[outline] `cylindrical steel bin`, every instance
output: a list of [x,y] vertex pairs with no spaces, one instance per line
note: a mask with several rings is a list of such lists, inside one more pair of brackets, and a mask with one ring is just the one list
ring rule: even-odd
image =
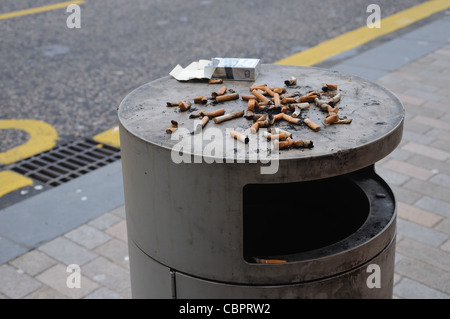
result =
[[[324,125],[318,133],[305,126],[276,121],[273,126],[292,131],[295,137],[314,141],[314,148],[282,150],[268,157],[271,161],[263,163],[262,145],[244,144],[233,139],[227,130],[246,130],[253,123],[243,117],[218,124],[211,122],[199,132],[189,114],[166,106],[167,102],[192,100],[194,96],[208,95],[219,87],[200,82],[184,83],[166,77],[141,86],[126,97],[119,106],[120,133],[133,298],[390,298],[392,294],[395,250],[395,199],[389,187],[374,171],[374,164],[395,149],[401,140],[404,112],[401,102],[386,89],[358,77],[322,69],[286,66],[264,65],[256,82],[282,88],[285,80],[294,75],[299,81],[298,86],[287,90],[303,92],[322,87],[323,83],[337,83],[342,97],[338,107],[340,115],[351,117],[354,121],[349,125]],[[201,105],[198,109],[213,110],[224,107],[227,113],[246,109],[247,103],[239,99],[216,105]],[[225,81],[224,85],[240,94],[248,94],[251,82]],[[318,124],[324,119],[323,112],[312,106],[304,114]],[[165,133],[172,120],[179,123],[178,135]],[[262,167],[276,167],[263,174]],[[265,264],[260,261],[280,261],[276,263]]]

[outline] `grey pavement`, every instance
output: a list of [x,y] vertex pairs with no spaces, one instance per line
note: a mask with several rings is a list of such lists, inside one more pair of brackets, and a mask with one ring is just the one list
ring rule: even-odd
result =
[[[450,90],[448,84],[450,80],[450,16],[445,16],[357,55],[348,55],[330,68],[368,78],[393,91],[403,102],[406,112],[403,141],[395,151],[376,164],[376,170],[392,187],[398,202],[398,218],[394,297],[401,299],[450,298],[450,104]],[[65,184],[34,196],[0,211],[0,298],[131,298],[124,200],[120,160]],[[67,279],[71,274],[66,267],[71,264],[79,265],[81,273],[81,288],[68,288]]]

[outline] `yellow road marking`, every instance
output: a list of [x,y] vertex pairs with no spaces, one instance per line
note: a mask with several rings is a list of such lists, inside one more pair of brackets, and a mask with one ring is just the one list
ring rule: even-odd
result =
[[102,144],[108,145],[119,148],[120,146],[119,130],[118,126],[116,126],[99,134],[93,137],[94,140]]
[[33,185],[33,180],[17,173],[10,171],[1,171],[0,174],[0,197],[1,197],[6,194],[13,191],[26,186]]
[[57,131],[50,125],[41,121],[25,119],[12,119],[8,120],[0,120],[0,129],[17,129],[25,131],[31,136],[28,141],[23,144],[4,152],[0,153],[0,164],[10,164],[22,159],[32,156],[50,149],[55,145],[57,140],[59,139]]
[[33,8],[17,11],[12,12],[8,13],[0,14],[0,20],[2,20],[28,15],[59,9],[68,7],[71,4],[82,4],[85,2],[82,0],[75,0],[73,1],[63,2],[50,5]]
[[366,26],[359,28],[341,35],[335,38],[323,42],[316,46],[276,62],[274,64],[311,66],[321,62],[329,58],[357,47],[379,37],[393,32],[432,15],[433,14],[444,10],[450,8],[450,0],[431,0],[387,17],[381,20],[381,28],[373,28],[371,29]]

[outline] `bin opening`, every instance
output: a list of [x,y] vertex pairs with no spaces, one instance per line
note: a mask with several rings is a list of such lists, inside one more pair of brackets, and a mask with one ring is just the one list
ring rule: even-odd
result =
[[370,207],[368,199],[363,190],[350,179],[342,176],[325,179],[305,182],[269,184],[248,184],[243,187],[243,241],[244,259],[248,262],[255,262],[255,258],[277,259],[277,257],[305,252],[325,247],[338,242],[352,234],[363,225],[369,215]]

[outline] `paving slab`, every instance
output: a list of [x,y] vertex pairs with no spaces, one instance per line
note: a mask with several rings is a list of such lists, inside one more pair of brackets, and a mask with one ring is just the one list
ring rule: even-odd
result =
[[411,299],[449,299],[450,295],[441,292],[437,290],[423,284],[417,282],[408,278],[403,278],[394,286],[394,294],[400,298]]
[[10,298],[17,299],[24,297],[29,294],[42,287],[41,283],[32,277],[17,269],[9,265],[5,264],[0,266],[0,293],[1,293]]
[[82,265],[97,257],[97,254],[73,242],[66,238],[61,236],[51,241],[40,246],[38,250],[44,253],[67,266],[73,264]]
[[0,211],[0,236],[29,249],[35,248],[39,245],[81,225],[124,203],[121,170],[121,162],[117,161],[53,189],[48,190],[39,195],[32,197]]

